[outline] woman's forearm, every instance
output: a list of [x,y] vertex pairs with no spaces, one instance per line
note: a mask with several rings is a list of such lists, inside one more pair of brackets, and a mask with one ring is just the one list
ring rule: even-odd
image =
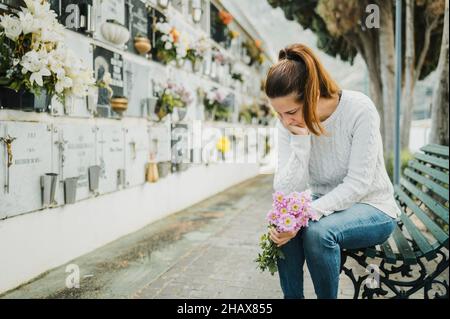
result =
[[311,135],[293,135],[283,129],[279,129],[279,148],[278,165],[274,180],[274,189],[277,191],[281,191],[287,194],[294,191],[303,191],[307,189],[309,177],[309,163],[311,144]]

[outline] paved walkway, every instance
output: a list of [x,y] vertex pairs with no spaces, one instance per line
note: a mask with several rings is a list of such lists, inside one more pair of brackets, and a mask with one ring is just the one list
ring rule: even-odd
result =
[[[67,264],[46,273],[29,283],[0,297],[7,298],[282,298],[277,275],[272,277],[269,273],[262,273],[257,269],[254,260],[257,255],[259,237],[266,229],[264,218],[271,205],[272,175],[260,175],[187,209],[151,224],[136,232],[121,238],[88,254],[74,260],[70,264],[78,265],[80,272],[80,288],[66,289]],[[349,279],[343,278],[340,285],[340,298],[350,298],[353,290]],[[312,282],[306,269],[305,288],[305,298],[315,298]]]

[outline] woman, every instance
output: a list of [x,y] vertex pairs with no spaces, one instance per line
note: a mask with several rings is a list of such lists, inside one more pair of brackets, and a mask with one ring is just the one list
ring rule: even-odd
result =
[[356,91],[340,90],[313,52],[304,45],[294,44],[280,51],[279,60],[268,72],[265,91],[279,117],[277,122],[278,134],[278,166],[274,180],[274,189],[287,194],[294,191],[303,191],[310,187],[313,195],[312,207],[320,219],[298,232],[282,233],[272,230],[269,237],[284,251],[285,259],[277,260],[281,286],[285,298],[303,298],[303,265],[306,260],[318,298],[337,298],[340,267],[340,249],[356,249],[383,243],[390,235],[396,224],[395,220],[400,213],[393,196],[393,187],[385,169],[380,131],[380,118],[372,101],[365,95]]

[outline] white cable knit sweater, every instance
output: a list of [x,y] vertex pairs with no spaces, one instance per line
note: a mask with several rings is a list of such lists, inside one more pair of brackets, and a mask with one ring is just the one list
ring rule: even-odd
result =
[[294,135],[283,126],[280,121],[277,121],[278,135],[278,167],[274,179],[274,189],[287,194],[294,191],[303,191],[309,188],[314,193],[323,195],[313,202],[313,206],[319,217],[326,216],[332,213],[347,209],[356,203],[365,203],[373,206],[394,218],[399,217],[400,211],[395,202],[393,194],[393,187],[385,168],[383,157],[383,149],[380,131],[380,120],[378,112],[370,98],[359,92],[343,89],[341,99],[335,111],[322,123],[329,136],[323,135],[318,137],[314,135]]

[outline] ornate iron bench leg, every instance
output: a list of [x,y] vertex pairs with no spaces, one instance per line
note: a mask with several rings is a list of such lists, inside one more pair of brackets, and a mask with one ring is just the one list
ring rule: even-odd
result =
[[[354,287],[353,299],[362,298],[373,299],[374,296],[386,296],[387,298],[406,299],[423,288],[425,299],[434,298],[448,298],[448,284],[446,280],[435,279],[449,267],[449,260],[447,255],[441,251],[436,251],[442,258],[432,272],[427,270],[422,261],[418,260],[416,275],[412,275],[412,266],[404,264],[398,266],[392,265],[388,268],[384,260],[381,260],[378,267],[379,280],[376,289],[367,284],[370,274],[368,269],[373,268],[367,261],[367,256],[353,252],[343,251],[341,254],[341,271],[351,280]],[[356,261],[360,267],[365,270],[365,275],[355,275],[354,270],[350,267],[345,265],[348,261],[348,256]],[[436,292],[431,298],[429,294],[434,285],[438,285],[442,287],[444,291],[442,294]],[[401,276],[400,280],[394,279],[393,276],[397,274]],[[391,292],[389,296],[386,295]]]

